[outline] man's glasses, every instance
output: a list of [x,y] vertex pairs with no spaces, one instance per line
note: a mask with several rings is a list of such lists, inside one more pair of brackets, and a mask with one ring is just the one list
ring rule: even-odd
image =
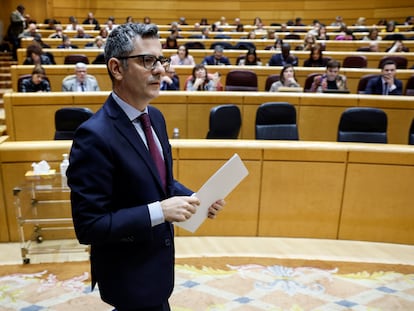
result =
[[140,59],[143,67],[148,70],[152,70],[156,68],[157,61],[158,62],[160,62],[161,66],[167,71],[170,65],[170,59],[166,57],[163,56],[157,57],[153,55],[145,54],[141,54],[137,55],[134,55],[122,57],[116,57],[119,59],[125,59],[136,58]]

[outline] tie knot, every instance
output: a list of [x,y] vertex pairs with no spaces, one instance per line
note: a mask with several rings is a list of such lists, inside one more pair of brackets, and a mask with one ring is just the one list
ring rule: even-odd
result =
[[139,116],[139,119],[144,129],[145,128],[150,128],[151,126],[151,124],[149,116],[147,113],[144,113]]

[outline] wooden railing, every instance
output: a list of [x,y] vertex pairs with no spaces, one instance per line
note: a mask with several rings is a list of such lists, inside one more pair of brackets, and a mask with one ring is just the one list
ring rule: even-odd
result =
[[[409,146],[377,144],[362,144],[340,143],[232,140],[228,141],[198,140],[171,140],[175,177],[195,191],[234,153],[238,153],[249,171],[249,175],[226,199],[227,205],[215,221],[207,220],[193,236],[239,236],[320,238],[414,244],[414,213],[412,207],[412,178],[414,174],[414,148]],[[34,142],[6,142],[0,145],[1,188],[0,221],[0,241],[18,241],[18,230],[12,189],[23,182],[25,172],[31,169],[32,162],[47,161],[53,169],[57,169],[63,153],[67,153],[71,146],[71,141],[38,141]],[[75,237],[73,232],[61,232],[54,230],[53,238]],[[191,235],[178,227],[176,233],[180,236]],[[50,207],[49,212],[54,215],[58,212]],[[44,239],[50,239],[48,232],[44,232]]]
[[[173,128],[180,128],[181,138],[200,139],[205,138],[208,131],[210,111],[212,107],[223,104],[237,104],[242,112],[242,125],[239,138],[244,139],[255,139],[255,117],[257,108],[261,103],[276,101],[288,102],[296,106],[300,140],[307,141],[336,141],[338,125],[341,113],[347,108],[357,106],[382,108],[388,115],[388,142],[392,144],[407,144],[409,128],[414,115],[414,96],[393,96],[371,95],[304,93],[235,92],[203,92],[163,91],[158,98],[153,100],[152,104],[160,109],[165,115],[167,122],[167,130],[172,136]],[[110,92],[67,93],[63,92],[49,93],[12,93],[4,94],[4,101],[7,130],[10,140],[22,141],[29,140],[45,140],[52,139],[54,135],[54,115],[56,110],[63,107],[87,107],[95,111],[99,110]]]

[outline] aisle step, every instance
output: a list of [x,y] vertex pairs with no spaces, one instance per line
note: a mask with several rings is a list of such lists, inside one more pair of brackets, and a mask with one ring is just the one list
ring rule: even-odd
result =
[[0,81],[11,81],[11,73],[1,73],[0,71]]
[[11,89],[12,87],[12,82],[11,80],[7,81],[1,81],[0,79],[0,89]]

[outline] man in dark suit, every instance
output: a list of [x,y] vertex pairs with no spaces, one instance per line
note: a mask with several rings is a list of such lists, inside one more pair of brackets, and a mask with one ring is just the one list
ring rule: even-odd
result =
[[[174,243],[173,222],[187,221],[195,212],[199,201],[192,191],[173,178],[171,147],[169,143],[164,117],[158,109],[148,104],[160,94],[160,79],[169,66],[168,58],[163,57],[156,25],[131,23],[121,25],[113,30],[107,40],[105,51],[108,71],[113,84],[113,90],[100,110],[80,126],[75,135],[70,155],[70,164],[67,172],[68,184],[71,189],[72,213],[76,235],[81,243],[91,245],[91,264],[92,288],[98,282],[101,298],[119,311],[149,310],[154,311],[170,311],[168,299],[172,292],[174,283]],[[224,204],[224,200],[219,200],[209,207],[208,216],[213,219]]]
[[283,43],[281,49],[281,53],[272,55],[272,56],[269,61],[268,65],[271,66],[282,66],[282,67],[288,64],[295,66],[299,65],[298,64],[298,58],[294,55],[290,54],[291,46],[287,43]]
[[365,94],[391,95],[402,95],[403,86],[402,81],[395,78],[396,74],[396,63],[392,60],[388,60],[382,63],[382,73],[377,77],[371,78],[368,82],[365,90]]
[[207,56],[203,59],[202,64],[205,65],[231,65],[231,64],[228,58],[224,56],[224,48],[220,45],[216,45],[214,49],[214,51],[213,55]]

